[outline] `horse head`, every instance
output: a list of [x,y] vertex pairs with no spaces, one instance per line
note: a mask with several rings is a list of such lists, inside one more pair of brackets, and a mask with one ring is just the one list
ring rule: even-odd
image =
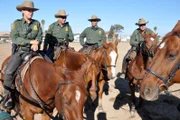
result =
[[143,34],[142,33],[142,38],[143,36],[144,40],[142,44],[143,53],[148,55],[149,56],[153,57],[154,55],[155,49],[157,45],[158,41],[157,40],[157,35],[153,33],[145,34],[147,33]]
[[96,60],[106,75],[108,79],[112,79],[114,78],[116,74],[115,69],[118,56],[118,49],[117,51],[118,40],[117,40],[113,43],[108,43],[105,41],[103,41],[103,46],[92,52],[91,56]]
[[159,93],[162,91],[167,89],[169,85],[171,85],[174,83],[180,82],[178,78],[179,78],[177,74],[176,76],[175,74],[178,70],[180,66],[180,25],[180,21],[178,21],[178,22],[172,31],[166,35],[161,43],[157,46],[157,50],[148,69],[146,69],[146,73],[144,78],[141,84],[140,89],[141,96],[145,99],[151,101],[158,99]]

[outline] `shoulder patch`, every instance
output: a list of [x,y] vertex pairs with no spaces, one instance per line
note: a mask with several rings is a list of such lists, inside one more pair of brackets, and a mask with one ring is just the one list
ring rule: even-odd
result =
[[66,25],[66,32],[68,32],[68,27]]
[[102,34],[102,32],[103,31],[99,30],[99,34]]
[[14,30],[15,26],[13,23],[11,26],[11,30]]
[[33,29],[36,30],[34,31],[38,30],[37,24],[36,26],[35,24]]

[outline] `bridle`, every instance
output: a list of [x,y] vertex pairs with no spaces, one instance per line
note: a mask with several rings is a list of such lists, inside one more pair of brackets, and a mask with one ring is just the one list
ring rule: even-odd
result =
[[[162,82],[163,80],[163,85],[162,83],[159,87],[159,91],[161,87],[165,87],[167,93],[168,91],[168,85],[171,81],[175,75],[175,74],[180,68],[180,61],[179,61],[174,68],[167,77],[164,77],[159,74],[151,69],[149,68],[146,69],[147,72],[155,76],[161,80]],[[180,35],[176,32],[172,34],[175,35],[179,38],[180,38]]]
[[116,68],[114,67],[116,67],[116,63],[115,65],[110,65],[112,64],[107,65],[106,59],[107,59],[106,49],[105,47],[102,55],[101,58],[102,60],[104,57],[104,64],[102,68],[103,70],[107,71],[107,68],[112,67]]

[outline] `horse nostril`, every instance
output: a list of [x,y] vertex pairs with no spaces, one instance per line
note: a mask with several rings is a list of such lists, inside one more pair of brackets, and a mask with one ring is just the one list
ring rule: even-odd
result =
[[152,89],[150,87],[146,87],[145,90],[144,94],[147,96],[149,96],[151,93]]

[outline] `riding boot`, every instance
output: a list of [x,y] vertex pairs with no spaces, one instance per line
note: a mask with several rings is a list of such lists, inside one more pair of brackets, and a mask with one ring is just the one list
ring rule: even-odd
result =
[[5,78],[4,85],[4,95],[2,103],[2,105],[4,108],[9,110],[13,108],[13,103],[11,93],[12,90],[11,87],[13,81],[12,80],[12,75],[8,74],[5,74],[4,77]]

